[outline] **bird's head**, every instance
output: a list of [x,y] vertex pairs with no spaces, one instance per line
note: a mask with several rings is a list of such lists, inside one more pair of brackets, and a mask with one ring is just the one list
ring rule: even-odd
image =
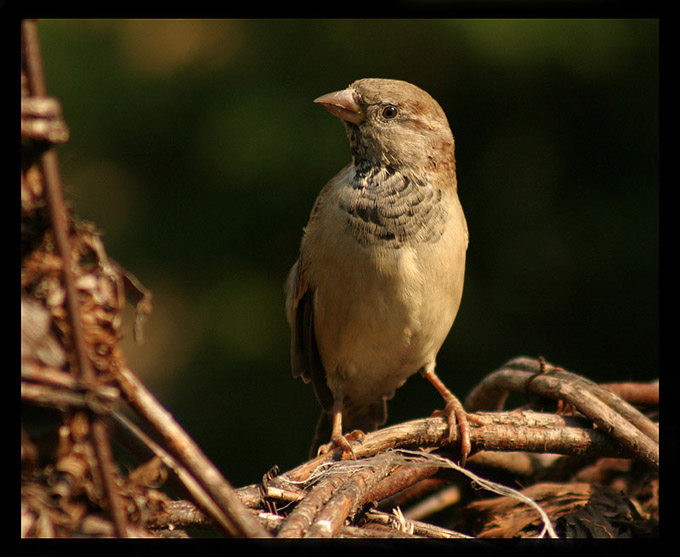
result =
[[346,127],[355,164],[389,165],[395,168],[406,168],[430,170],[454,170],[454,140],[445,114],[440,106],[428,93],[416,86],[404,81],[388,79],[367,78],[355,81],[345,89],[321,96],[314,101],[344,121]]

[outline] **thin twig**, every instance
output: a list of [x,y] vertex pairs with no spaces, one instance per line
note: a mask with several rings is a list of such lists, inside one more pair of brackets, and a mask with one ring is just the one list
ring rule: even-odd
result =
[[117,399],[115,395],[111,396],[110,391],[90,391],[80,392],[68,389],[55,388],[50,385],[40,385],[22,381],[21,384],[21,398],[36,404],[60,409],[77,408],[94,410],[98,414],[109,414],[112,408]]
[[420,521],[403,516],[397,517],[393,512],[392,514],[376,510],[370,510],[365,513],[364,518],[369,524],[373,522],[394,528],[395,527],[401,530],[407,529],[411,534],[428,538],[457,539],[470,539],[471,536],[445,528]]
[[200,483],[174,457],[133,422],[120,413],[115,413],[110,417],[116,426],[122,430],[130,433],[133,438],[143,443],[167,468],[173,472],[189,495],[206,514],[213,519],[214,523],[229,533],[236,532],[232,522],[219,507]]
[[269,534],[256,519],[252,517],[240,500],[232,487],[213,464],[167,410],[162,406],[131,370],[121,367],[113,371],[115,378],[127,401],[160,437],[172,453],[200,484],[222,511],[218,516],[213,514],[214,508],[204,509],[224,530],[229,535],[237,537],[269,537]]

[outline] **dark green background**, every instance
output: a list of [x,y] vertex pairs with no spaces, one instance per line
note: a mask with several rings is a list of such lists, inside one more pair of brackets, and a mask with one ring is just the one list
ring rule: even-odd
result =
[[[44,20],[38,23],[49,92],[61,100],[72,139],[58,150],[68,198],[79,215],[100,225],[109,254],[154,292],[154,312],[146,327],[148,342],[139,348],[124,340],[130,364],[236,486],[256,482],[274,463],[287,470],[305,458],[318,411],[312,389],[290,375],[283,286],[316,193],[350,158],[342,124],[311,101],[360,77],[403,78],[429,91],[446,110],[456,139],[460,195],[470,228],[469,257],[461,311],[437,361],[441,377],[462,398],[479,379],[515,355],[536,355],[598,380],[650,380],[658,374],[658,88],[659,32],[657,20],[192,20],[186,21]],[[390,401],[390,422],[425,416],[443,404],[432,387],[416,375]]]

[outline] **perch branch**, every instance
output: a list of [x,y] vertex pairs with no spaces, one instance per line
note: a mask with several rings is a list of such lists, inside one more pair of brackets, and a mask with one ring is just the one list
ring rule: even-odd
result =
[[[624,456],[625,452],[602,431],[591,429],[587,421],[582,418],[526,411],[514,412],[480,413],[475,414],[477,425],[470,430],[473,451],[489,450],[543,452],[570,455]],[[405,447],[438,448],[447,445],[448,428],[446,420],[440,417],[432,417],[402,423],[369,433],[359,441],[353,441],[353,448],[357,458],[363,458],[391,448]],[[331,462],[340,456],[340,451],[332,451],[302,464],[282,476],[293,481],[305,481],[319,464]],[[274,478],[275,485],[279,478]]]

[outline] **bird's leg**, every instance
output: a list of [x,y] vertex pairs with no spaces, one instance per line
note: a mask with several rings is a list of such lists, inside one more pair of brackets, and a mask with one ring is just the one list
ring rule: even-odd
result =
[[356,430],[343,437],[342,430],[342,418],[343,400],[341,392],[335,394],[331,418],[332,422],[331,437],[330,442],[319,447],[317,455],[325,454],[327,452],[338,447],[342,448],[343,454],[347,453],[352,460],[356,460],[355,454],[349,443],[348,437],[353,440],[362,434]]
[[461,466],[465,466],[466,460],[471,451],[470,434],[470,428],[469,421],[475,421],[464,409],[463,405],[458,399],[445,385],[437,375],[434,370],[434,363],[426,365],[421,371],[421,374],[430,381],[444,399],[445,403],[445,407],[444,411],[449,425],[449,436],[451,439],[456,423],[460,429],[461,455]]

